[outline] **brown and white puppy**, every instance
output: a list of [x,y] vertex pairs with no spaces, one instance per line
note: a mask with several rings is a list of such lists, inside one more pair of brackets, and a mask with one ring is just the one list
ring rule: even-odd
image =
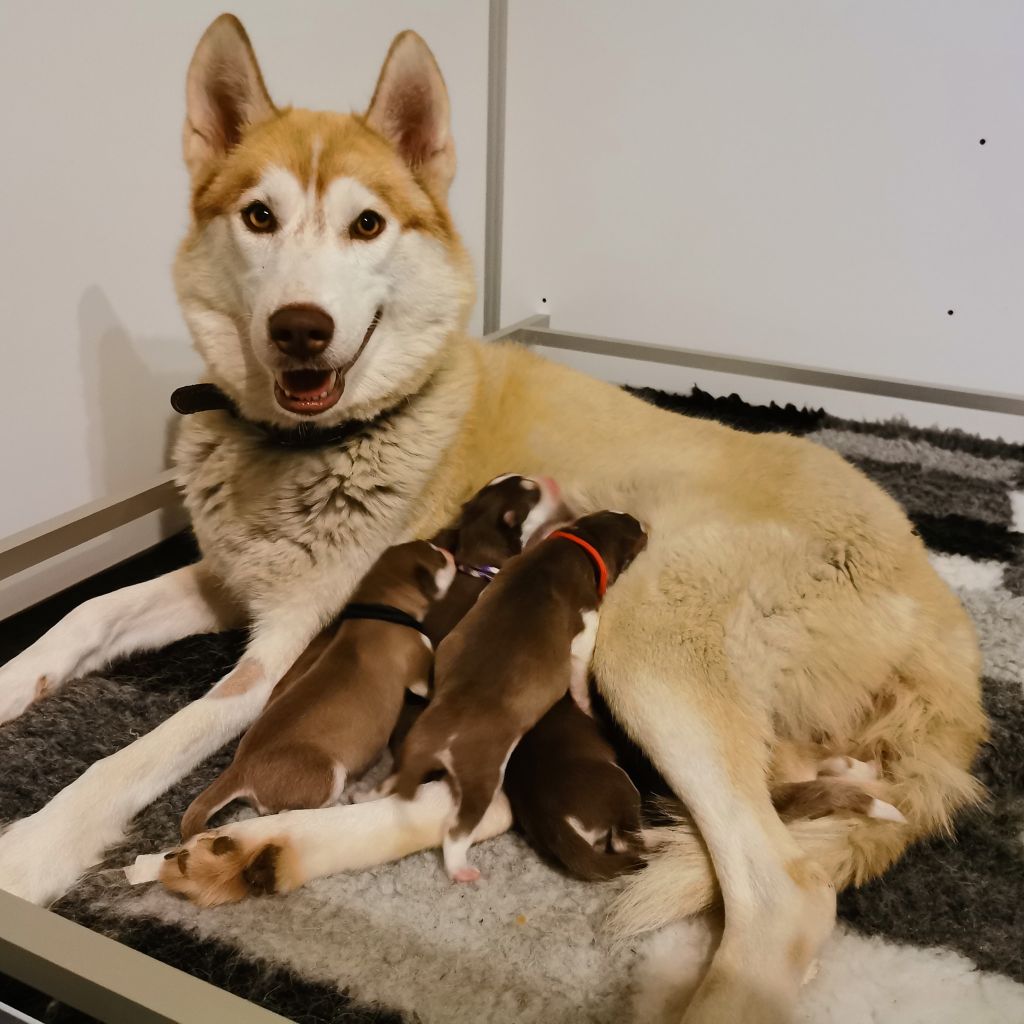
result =
[[[550,478],[504,474],[492,480],[463,505],[455,522],[432,538],[433,543],[453,553],[458,572],[446,596],[433,604],[424,621],[424,631],[436,648],[472,607],[484,589],[497,575],[506,563],[556,524],[563,524],[568,514],[557,483]],[[427,705],[411,696],[406,701],[389,742],[390,749],[396,757],[411,726]],[[357,799],[372,799],[391,792],[396,781],[394,775],[377,789]],[[425,683],[410,688],[415,697],[426,698],[430,690]]]
[[614,581],[646,545],[646,534],[636,519],[623,513],[605,511],[581,518],[567,531],[560,531],[510,563],[438,648],[435,664],[435,698],[411,730],[402,749],[395,790],[409,800],[424,777],[435,771],[447,771],[456,807],[443,844],[446,871],[456,881],[474,881],[480,874],[466,859],[475,828],[500,787],[509,756],[521,738],[569,689],[582,704],[586,699],[587,671],[597,633],[598,609],[606,585]]
[[[347,612],[363,615],[384,613],[385,617],[347,617],[344,611],[332,628],[321,634],[282,679],[263,713],[245,734],[228,769],[190,805],[182,820],[182,836],[186,839],[203,830],[210,816],[233,799],[247,799],[263,813],[326,806],[337,802],[348,779],[365,771],[381,753],[399,716],[406,688],[428,678],[433,655],[432,645],[419,627],[432,604],[446,595],[457,572],[451,554],[426,541],[414,541],[387,549],[357,588]],[[386,620],[388,609],[407,616],[408,622]]]
[[519,554],[558,519],[564,511],[557,483],[550,478],[505,474],[492,480],[463,505],[455,522],[433,538],[433,543],[453,553],[458,572],[445,598],[434,603],[424,620],[425,631],[436,647],[461,620],[509,559]]
[[510,756],[503,785],[516,822],[534,849],[566,868],[574,876],[591,881],[604,880],[641,867],[641,795],[624,769],[619,765],[614,748],[603,735],[599,724],[567,695],[560,699],[522,739]]
[[[457,572],[447,592],[432,603],[423,621],[423,632],[435,648],[472,605],[488,582],[496,575],[507,560],[520,552],[527,543],[550,526],[564,508],[557,483],[549,478],[532,478],[514,474],[505,474],[492,480],[463,505],[455,522],[433,538],[430,542],[454,555]],[[322,656],[337,628],[337,622],[327,627],[313,640],[275,690],[270,700],[280,695],[281,689]],[[428,675],[414,681],[410,688],[413,693],[425,697],[429,689]],[[318,669],[322,672],[328,670],[330,656]]]

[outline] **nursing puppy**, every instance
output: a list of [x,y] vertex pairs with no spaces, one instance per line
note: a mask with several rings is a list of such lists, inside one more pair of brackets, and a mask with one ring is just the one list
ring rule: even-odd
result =
[[402,749],[395,788],[399,796],[409,800],[424,777],[434,771],[446,770],[456,806],[443,843],[445,868],[455,881],[474,881],[480,874],[466,860],[475,829],[501,786],[507,760],[520,739],[568,689],[583,706],[587,706],[587,671],[597,633],[598,607],[606,589],[646,545],[646,535],[637,520],[623,513],[604,511],[579,519],[569,531],[559,531],[509,565],[438,649],[435,665],[435,698],[411,730]]
[[[436,648],[473,606],[484,589],[497,575],[506,563],[555,524],[565,522],[571,515],[562,500],[558,484],[550,478],[532,478],[514,474],[504,474],[491,481],[463,505],[455,522],[432,538],[434,543],[452,552],[455,558],[457,574],[445,598],[433,604],[424,621],[424,631]],[[407,698],[389,741],[390,750],[396,757],[412,725],[426,706],[423,700]],[[393,775],[382,786],[358,799],[372,799],[393,791],[396,779]],[[427,684],[410,688],[415,697],[426,698],[429,692]]]
[[435,544],[453,553],[458,572],[445,598],[433,604],[424,621],[424,630],[436,647],[461,620],[508,560],[518,554],[564,513],[558,486],[551,478],[533,478],[515,474],[504,474],[491,481],[463,505],[455,522],[432,539]]
[[560,699],[520,741],[509,760],[503,783],[514,818],[533,848],[561,865],[573,875],[590,882],[607,879],[641,867],[641,795],[617,760],[615,750],[602,734],[599,724],[567,695]]
[[180,829],[185,840],[203,830],[210,816],[234,799],[248,800],[263,814],[292,809],[323,807],[337,802],[348,779],[365,771],[381,753],[399,716],[406,688],[427,679],[434,652],[421,624],[432,604],[446,595],[456,572],[452,555],[425,541],[415,541],[389,548],[372,567],[335,625],[319,636],[279,684],[264,712],[242,738],[231,766],[189,806]]

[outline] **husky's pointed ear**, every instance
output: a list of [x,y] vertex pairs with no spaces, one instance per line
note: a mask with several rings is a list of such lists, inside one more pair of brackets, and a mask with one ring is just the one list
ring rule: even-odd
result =
[[365,118],[368,125],[391,143],[431,193],[441,199],[445,198],[454,176],[456,163],[454,143],[451,137],[449,100],[445,83],[432,52],[422,38],[415,31],[407,30],[397,36],[390,47]]
[[247,33],[239,20],[231,14],[222,14],[208,27],[198,44],[188,70],[186,85],[186,117],[183,142],[185,163],[194,179],[210,161],[223,155],[239,141],[244,128],[273,116],[276,111],[268,93]]

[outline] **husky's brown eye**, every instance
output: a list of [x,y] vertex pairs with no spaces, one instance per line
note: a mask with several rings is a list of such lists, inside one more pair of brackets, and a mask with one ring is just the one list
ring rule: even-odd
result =
[[275,231],[278,223],[271,210],[263,202],[255,201],[245,208],[242,212],[242,219],[247,228],[256,233],[269,233]]
[[369,240],[378,236],[383,230],[385,226],[385,219],[374,210],[364,210],[350,226],[350,234],[354,239]]

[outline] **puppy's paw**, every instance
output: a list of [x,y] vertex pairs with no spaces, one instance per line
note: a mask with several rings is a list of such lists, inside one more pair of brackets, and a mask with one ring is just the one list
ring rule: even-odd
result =
[[296,857],[287,840],[255,840],[232,836],[225,831],[200,833],[183,845],[164,854],[164,861],[159,873],[159,881],[169,890],[180,894],[203,908],[236,902],[249,897],[290,892],[303,883],[296,866]]
[[466,866],[456,869],[451,876],[452,880],[458,883],[473,883],[479,881],[481,877],[481,873],[478,868],[471,866]]
[[839,779],[850,783],[876,781],[879,776],[878,765],[874,762],[864,762],[848,756],[834,756],[821,761],[818,766],[818,776]]
[[882,800],[875,798],[871,800],[866,813],[868,817],[904,824],[908,823],[906,817],[892,804]]
[[398,774],[392,774],[385,779],[378,785],[370,789],[352,793],[352,803],[364,803],[374,801],[392,795],[397,784],[398,778]]

